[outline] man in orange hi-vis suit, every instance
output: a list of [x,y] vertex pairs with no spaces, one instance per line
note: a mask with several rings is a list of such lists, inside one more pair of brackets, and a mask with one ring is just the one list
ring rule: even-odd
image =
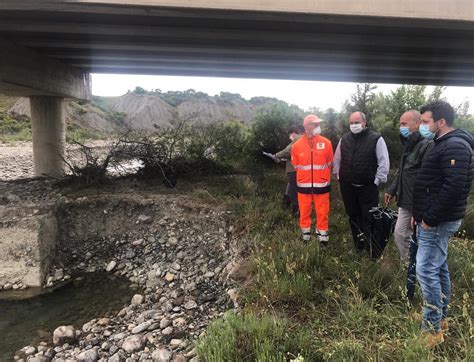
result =
[[292,161],[297,174],[297,183],[298,199],[300,211],[300,225],[302,232],[303,241],[308,243],[311,239],[311,223],[312,205],[314,202],[316,213],[316,232],[321,246],[326,247],[329,241],[328,230],[328,219],[330,200],[329,196],[331,168],[333,159],[333,149],[330,140],[320,135],[321,131],[320,124],[322,120],[312,114],[305,117],[304,122],[305,134],[297,141],[293,144],[291,153]]

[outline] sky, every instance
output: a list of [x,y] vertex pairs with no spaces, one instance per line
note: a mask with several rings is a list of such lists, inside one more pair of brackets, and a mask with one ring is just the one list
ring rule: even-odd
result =
[[[119,96],[138,86],[147,90],[160,89],[164,92],[171,91],[183,91],[189,89],[204,92],[212,96],[224,92],[238,93],[246,99],[258,96],[275,97],[290,104],[294,104],[305,110],[314,107],[322,109],[332,108],[340,110],[344,102],[356,89],[356,83],[307,81],[252,79],[197,77],[133,75],[92,74],[92,90],[94,95],[105,96]],[[474,87],[448,87],[443,94],[452,105],[457,105],[466,100],[471,104],[470,113],[474,113]],[[377,90],[386,94],[400,86],[392,84],[377,84]],[[432,87],[427,87],[429,92]]]

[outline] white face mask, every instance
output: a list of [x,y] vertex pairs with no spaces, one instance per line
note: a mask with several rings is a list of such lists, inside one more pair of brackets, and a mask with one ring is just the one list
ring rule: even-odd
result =
[[314,128],[312,132],[314,136],[321,134],[321,128],[322,127],[318,126]]
[[363,128],[362,124],[351,124],[350,126],[350,130],[353,134],[357,134],[363,131],[364,128]]

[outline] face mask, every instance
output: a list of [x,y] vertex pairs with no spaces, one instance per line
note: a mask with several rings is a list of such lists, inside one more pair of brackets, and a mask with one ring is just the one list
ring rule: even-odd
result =
[[430,131],[429,129],[429,125],[423,124],[421,124],[419,128],[419,131],[421,135],[429,140],[430,140],[434,139],[435,135],[435,133]]
[[316,126],[318,127],[314,128],[312,132],[314,136],[321,134],[321,128],[320,126]]
[[362,124],[351,124],[350,126],[350,130],[353,134],[357,134],[363,131],[363,127]]
[[407,138],[412,134],[412,131],[411,133],[408,127],[400,127],[400,133],[402,137]]

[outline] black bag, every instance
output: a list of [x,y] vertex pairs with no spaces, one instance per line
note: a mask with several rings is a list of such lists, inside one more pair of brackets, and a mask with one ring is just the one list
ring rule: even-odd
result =
[[369,251],[370,258],[377,259],[381,257],[390,238],[393,233],[398,216],[398,212],[390,209],[378,207],[374,207],[370,210],[371,218],[369,231],[369,235],[367,235]]

